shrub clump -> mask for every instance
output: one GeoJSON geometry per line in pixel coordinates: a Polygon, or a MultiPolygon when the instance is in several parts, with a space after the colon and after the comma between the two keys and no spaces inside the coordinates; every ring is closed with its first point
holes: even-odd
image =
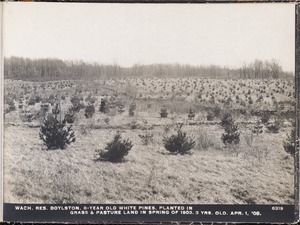
{"type": "Polygon", "coordinates": [[[219,106],[216,106],[212,108],[207,111],[207,121],[212,121],[215,117],[219,117],[221,112],[221,110],[219,106]]]}
{"type": "Polygon", "coordinates": [[[84,114],[86,118],[92,118],[95,112],[95,108],[93,104],[88,104],[85,108],[85,114],[84,114]]]}
{"type": "Polygon", "coordinates": [[[266,111],[261,112],[261,116],[260,114],[261,118],[261,122],[265,124],[267,124],[268,123],[271,116],[270,112],[266,111]]]}
{"type": "Polygon", "coordinates": [[[72,111],[74,112],[78,112],[82,109],[85,108],[84,105],[79,97],[75,95],[75,96],[72,97],[70,101],[71,101],[72,105],[72,111]]]}
{"type": "Polygon", "coordinates": [[[42,103],[40,106],[40,111],[42,115],[46,115],[46,114],[49,110],[49,104],[47,103],[42,103]]]}
{"type": "Polygon", "coordinates": [[[111,142],[107,144],[106,148],[104,148],[108,151],[100,150],[96,150],[98,153],[101,159],[112,162],[121,162],[123,159],[129,152],[133,146],[132,142],[129,140],[122,140],[121,134],[117,133],[114,138],[111,142]]]}
{"type": "Polygon", "coordinates": [[[33,96],[31,96],[28,101],[28,105],[35,105],[36,101],[35,102],[35,97],[33,96]]]}
{"type": "Polygon", "coordinates": [[[273,122],[275,123],[270,123],[266,126],[268,130],[268,132],[273,133],[278,133],[280,129],[280,122],[278,121],[273,122]]]}
{"type": "Polygon", "coordinates": [[[34,95],[34,99],[36,103],[38,103],[42,101],[42,98],[40,96],[36,95],[35,97],[34,95]]]}
{"type": "Polygon", "coordinates": [[[41,126],[40,132],[39,134],[40,138],[44,143],[47,147],[48,150],[55,149],[65,149],[65,147],[73,142],[75,142],[75,136],[73,131],[72,130],[72,126],[66,126],[66,121],[64,120],[62,121],[58,120],[57,115],[58,117],[59,111],[57,104],[56,107],[52,114],[48,114],[45,118],[43,123],[41,126]]]}
{"type": "Polygon", "coordinates": [[[207,121],[212,121],[214,118],[214,114],[210,111],[208,111],[207,114],[207,121]]]}
{"type": "Polygon", "coordinates": [[[109,103],[107,99],[105,99],[101,98],[100,106],[99,107],[99,111],[103,113],[108,113],[109,109],[109,103]]]}
{"type": "Polygon", "coordinates": [[[235,126],[235,122],[231,114],[227,113],[223,116],[221,123],[221,124],[225,131],[225,133],[223,133],[221,138],[223,142],[225,145],[230,144],[238,144],[240,141],[240,133],[238,132],[238,128],[236,124],[235,126]]]}
{"type": "Polygon", "coordinates": [[[192,137],[188,137],[186,132],[184,132],[181,130],[182,126],[182,123],[177,129],[177,133],[175,136],[174,134],[169,137],[164,137],[163,139],[163,143],[166,150],[172,153],[184,155],[185,154],[190,153],[190,151],[195,145],[195,141],[192,137]]]}
{"type": "Polygon", "coordinates": [[[161,118],[167,118],[168,114],[167,108],[166,107],[162,107],[164,108],[161,108],[160,113],[161,118]]]}

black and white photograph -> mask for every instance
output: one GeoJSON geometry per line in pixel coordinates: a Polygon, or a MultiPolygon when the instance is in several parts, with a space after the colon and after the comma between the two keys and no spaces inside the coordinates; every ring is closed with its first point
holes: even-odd
{"type": "Polygon", "coordinates": [[[4,70],[3,87],[4,91],[3,122],[3,202],[14,204],[116,204],[273,205],[295,205],[295,190],[296,89],[295,80],[295,3],[271,4],[160,4],[62,3],[4,2],[3,7],[3,44],[4,70]]]}

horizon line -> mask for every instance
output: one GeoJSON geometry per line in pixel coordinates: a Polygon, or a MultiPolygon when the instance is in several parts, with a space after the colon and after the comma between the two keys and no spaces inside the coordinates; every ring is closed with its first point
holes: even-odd
{"type": "Polygon", "coordinates": [[[296,74],[295,73],[295,67],[293,71],[289,70],[285,70],[280,63],[280,60],[276,59],[275,58],[262,60],[257,58],[252,60],[249,62],[242,62],[244,63],[238,66],[227,65],[215,64],[196,64],[198,65],[193,64],[176,62],[170,63],[157,62],[151,63],[144,63],[139,61],[135,63],[130,66],[123,65],[121,64],[116,60],[112,60],[112,62],[100,62],[95,60],[75,59],[67,59],[56,57],[36,57],[20,56],[13,55],[11,56],[4,56],[3,59],[7,59],[15,57],[15,58],[19,58],[33,60],[44,60],[49,59],[56,60],[60,60],[64,62],[68,62],[73,63],[71,62],[85,63],[91,65],[95,64],[99,66],[105,66],[116,65],[123,68],[131,68],[137,65],[143,66],[160,65],[178,65],[182,66],[201,67],[209,67],[213,66],[221,68],[224,68],[232,70],[236,70],[240,69],[245,65],[249,66],[252,63],[257,60],[264,62],[269,61],[269,62],[274,60],[279,63],[279,65],[282,69],[283,72],[296,74]]]}

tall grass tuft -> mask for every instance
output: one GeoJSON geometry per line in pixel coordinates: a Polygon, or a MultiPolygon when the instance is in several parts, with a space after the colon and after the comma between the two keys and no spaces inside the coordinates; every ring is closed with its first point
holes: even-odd
{"type": "Polygon", "coordinates": [[[216,146],[213,139],[205,132],[203,132],[202,130],[198,132],[197,141],[197,147],[201,150],[206,150],[210,148],[215,148],[216,146]]]}

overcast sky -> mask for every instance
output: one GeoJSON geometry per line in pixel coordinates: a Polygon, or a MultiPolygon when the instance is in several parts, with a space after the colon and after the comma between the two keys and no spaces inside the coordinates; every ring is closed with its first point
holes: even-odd
{"type": "Polygon", "coordinates": [[[196,65],[205,65],[214,64],[238,67],[255,59],[268,60],[273,58],[278,60],[286,71],[294,71],[295,33],[295,25],[294,4],[170,4],[88,4],[56,3],[20,3],[4,2],[4,53],[5,57],[14,56],[20,56],[34,58],[52,57],[71,60],[80,60],[103,63],[109,63],[116,62],[123,66],[130,66],[136,63],[148,64],[157,63],[180,63],[196,65]]]}

